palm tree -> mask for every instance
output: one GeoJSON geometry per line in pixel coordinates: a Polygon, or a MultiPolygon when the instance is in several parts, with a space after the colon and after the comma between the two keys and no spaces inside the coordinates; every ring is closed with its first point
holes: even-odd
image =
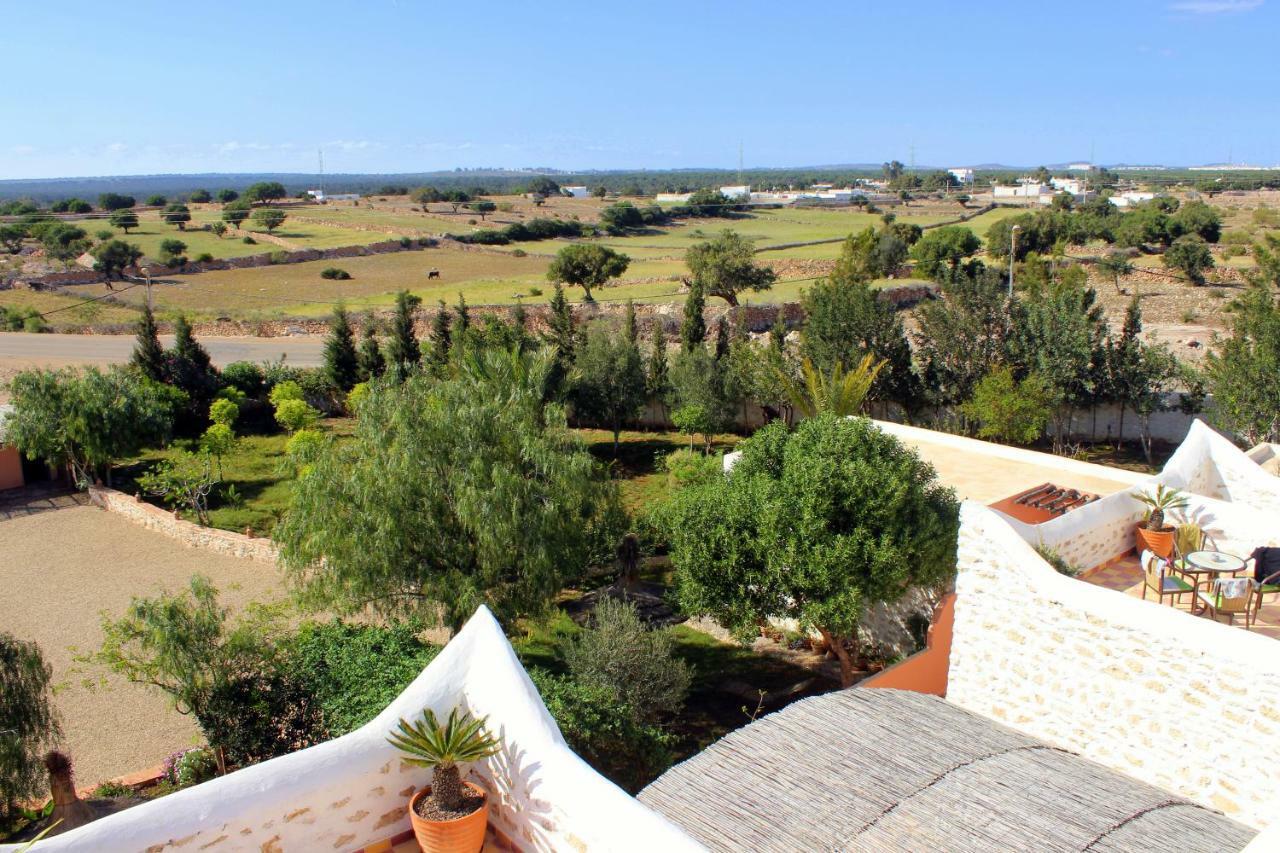
{"type": "Polygon", "coordinates": [[[397,728],[386,739],[404,754],[403,759],[406,763],[434,770],[430,798],[446,811],[458,811],[462,803],[462,785],[457,764],[477,761],[495,754],[500,748],[500,743],[485,730],[486,719],[475,719],[465,713],[460,715],[455,707],[444,724],[440,723],[431,709],[425,710],[422,719],[413,724],[401,717],[397,728]]]}
{"type": "Polygon", "coordinates": [[[854,415],[860,411],[880,371],[887,362],[883,360],[877,360],[873,354],[866,354],[856,367],[846,373],[841,363],[837,362],[830,374],[823,374],[807,357],[802,364],[803,385],[784,373],[779,372],[779,377],[795,410],[807,418],[826,413],[842,417],[854,415]]]}

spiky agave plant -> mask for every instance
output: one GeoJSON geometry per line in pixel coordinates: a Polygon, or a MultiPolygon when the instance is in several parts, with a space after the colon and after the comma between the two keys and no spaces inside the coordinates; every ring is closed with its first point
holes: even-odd
{"type": "Polygon", "coordinates": [[[1158,483],[1154,492],[1135,495],[1138,500],[1150,508],[1145,528],[1154,531],[1164,530],[1165,514],[1170,511],[1186,509],[1189,504],[1189,498],[1179,490],[1158,483]]]}
{"type": "Polygon", "coordinates": [[[401,719],[396,730],[386,740],[405,754],[404,760],[411,764],[434,770],[430,797],[442,810],[459,811],[462,806],[462,785],[457,764],[475,761],[494,755],[500,749],[500,743],[485,730],[486,718],[476,719],[467,713],[460,714],[456,707],[442,726],[431,709],[424,710],[422,719],[414,723],[401,719]]]}

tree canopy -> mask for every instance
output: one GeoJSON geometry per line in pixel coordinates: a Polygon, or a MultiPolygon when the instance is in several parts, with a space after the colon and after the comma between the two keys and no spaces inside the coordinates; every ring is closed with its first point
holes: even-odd
{"type": "Polygon", "coordinates": [[[36,797],[47,791],[48,780],[42,760],[46,750],[55,745],[61,736],[60,722],[52,701],[52,670],[35,643],[23,641],[0,630],[0,818],[10,818],[9,810],[17,804],[36,797]]]}
{"type": "Polygon", "coordinates": [[[910,587],[942,585],[954,572],[959,519],[957,499],[915,453],[865,419],[826,415],[804,421],[792,433],[780,422],[771,423],[741,445],[743,455],[730,475],[679,489],[662,516],[670,541],[678,597],[685,612],[711,615],[742,639],[757,633],[760,622],[773,618],[795,618],[802,628],[819,630],[840,660],[844,684],[852,682],[858,624],[869,605],[898,600],[910,587]]]}
{"type": "Polygon", "coordinates": [[[557,254],[547,271],[548,281],[584,288],[586,301],[592,301],[591,289],[603,285],[611,279],[623,275],[630,263],[630,258],[605,246],[593,243],[576,243],[562,248],[557,254]]]}
{"type": "Polygon", "coordinates": [[[275,530],[284,563],[310,602],[353,612],[369,606],[382,612],[440,608],[445,622],[457,628],[483,602],[504,616],[542,611],[562,588],[613,547],[620,523],[616,489],[568,427],[561,407],[543,404],[552,364],[549,354],[527,355],[490,350],[472,353],[458,376],[443,381],[416,373],[401,384],[375,383],[362,404],[353,440],[324,448],[296,484],[290,509],[275,530]]]}
{"type": "Polygon", "coordinates": [[[759,292],[771,288],[777,277],[772,268],[754,263],[754,249],[752,241],[727,228],[711,241],[694,245],[686,252],[685,261],[694,279],[699,282],[705,295],[722,297],[731,306],[738,306],[738,295],[745,291],[759,292]]]}

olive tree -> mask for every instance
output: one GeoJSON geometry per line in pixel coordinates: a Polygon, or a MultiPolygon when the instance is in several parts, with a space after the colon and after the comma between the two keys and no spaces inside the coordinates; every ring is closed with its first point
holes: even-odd
{"type": "Polygon", "coordinates": [[[265,228],[269,233],[272,232],[284,222],[287,217],[286,212],[278,208],[260,208],[255,210],[252,217],[254,222],[260,226],[265,228]]]}
{"type": "Polygon", "coordinates": [[[777,277],[772,268],[754,263],[754,247],[752,241],[727,228],[713,240],[692,246],[686,253],[685,261],[694,279],[700,284],[705,295],[722,297],[730,306],[738,306],[738,295],[745,291],[759,292],[771,288],[777,277]]]}
{"type": "Polygon", "coordinates": [[[1280,310],[1270,289],[1263,284],[1254,284],[1238,302],[1232,315],[1230,336],[1223,338],[1209,355],[1206,366],[1209,390],[1213,396],[1212,416],[1219,425],[1252,445],[1260,442],[1280,440],[1280,310]]]}
{"type": "Polygon", "coordinates": [[[427,374],[412,374],[401,384],[374,383],[362,404],[353,439],[321,448],[307,473],[295,484],[290,507],[275,531],[284,565],[310,604],[351,612],[370,607],[382,613],[421,610],[456,628],[482,603],[504,616],[541,612],[567,584],[612,550],[620,522],[616,488],[567,425],[563,408],[544,402],[553,363],[550,353],[531,355],[488,350],[474,353],[456,377],[441,381],[427,374]]]}
{"type": "Polygon", "coordinates": [[[795,619],[802,629],[819,632],[839,660],[843,685],[852,684],[857,656],[857,631],[864,612],[875,603],[896,601],[912,586],[939,586],[954,574],[960,510],[954,493],[939,483],[931,466],[867,419],[825,415],[805,421],[792,433],[780,422],[771,423],[742,444],[743,455],[730,475],[677,490],[663,514],[680,603],[687,613],[711,615],[745,641],[768,619],[795,619]]]}
{"type": "Polygon", "coordinates": [[[47,780],[42,761],[44,753],[59,740],[61,733],[59,720],[52,702],[52,670],[35,643],[21,640],[8,633],[0,632],[0,816],[6,819],[13,815],[17,803],[34,798],[46,790],[47,780]]]}
{"type": "Polygon", "coordinates": [[[1165,267],[1182,271],[1195,285],[1203,285],[1205,281],[1205,273],[1214,267],[1214,259],[1204,238],[1196,234],[1188,234],[1175,239],[1160,259],[1165,267]]]}
{"type": "Polygon", "coordinates": [[[592,301],[591,288],[603,286],[606,282],[623,274],[629,266],[630,258],[607,247],[592,243],[583,243],[566,246],[560,250],[545,274],[550,282],[583,287],[585,292],[584,301],[592,301]]]}

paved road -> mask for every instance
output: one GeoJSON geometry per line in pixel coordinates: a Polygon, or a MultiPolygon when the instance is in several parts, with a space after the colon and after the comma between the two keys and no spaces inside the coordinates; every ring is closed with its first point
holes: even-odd
{"type": "MultiPolygon", "coordinates": [[[[23,367],[44,364],[59,366],[74,364],[107,364],[127,361],[134,345],[134,337],[127,335],[89,335],[0,333],[0,367],[6,365],[23,367]]],[[[243,360],[258,362],[275,360],[285,355],[288,363],[298,366],[319,366],[322,362],[323,338],[317,336],[265,338],[247,337],[202,337],[198,339],[209,352],[215,364],[221,366],[231,362],[243,360]]],[[[161,336],[162,344],[171,345],[172,336],[161,336]]]]}

